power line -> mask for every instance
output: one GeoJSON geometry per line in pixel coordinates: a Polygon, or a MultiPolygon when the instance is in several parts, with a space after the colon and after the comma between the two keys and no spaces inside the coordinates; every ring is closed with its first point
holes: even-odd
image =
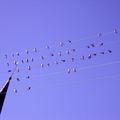
{"type": "MultiPolygon", "coordinates": [[[[82,67],[79,69],[77,69],[77,72],[83,70],[85,70],[90,69],[103,67],[116,64],[120,64],[120,60],[116,61],[115,61],[101,64],[88,66],[84,67],[82,67]]],[[[46,74],[39,75],[39,77],[45,77],[58,74],[63,73],[67,73],[67,70],[61,70],[63,71],[53,72],[46,74]]]]}

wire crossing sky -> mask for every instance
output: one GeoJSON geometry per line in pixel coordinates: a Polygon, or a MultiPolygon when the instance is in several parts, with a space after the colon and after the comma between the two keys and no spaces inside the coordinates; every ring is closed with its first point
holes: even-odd
{"type": "Polygon", "coordinates": [[[0,119],[5,120],[24,120],[28,119],[31,120],[35,119],[50,120],[102,120],[120,120],[120,103],[119,105],[120,98],[119,94],[120,88],[120,78],[119,74],[120,68],[120,56],[119,52],[120,46],[120,23],[119,25],[120,18],[118,13],[119,9],[119,1],[117,0],[108,2],[107,0],[103,1],[80,1],[77,0],[73,1],[57,1],[25,0],[17,1],[11,0],[13,1],[0,1],[0,38],[1,42],[0,53],[0,86],[2,86],[12,73],[16,66],[16,70],[10,85],[0,119]]]}
{"type": "MultiPolygon", "coordinates": [[[[72,65],[77,67],[72,67],[65,68],[68,70],[65,70],[58,72],[49,73],[48,75],[53,75],[64,72],[66,71],[68,74],[75,73],[79,70],[76,65],[75,63],[77,62],[81,60],[83,61],[90,60],[96,57],[97,56],[101,56],[99,55],[105,56],[109,54],[112,54],[112,50],[108,48],[105,51],[103,48],[105,43],[106,44],[108,43],[104,40],[100,40],[105,38],[104,37],[106,35],[108,36],[116,34],[115,38],[117,35],[117,33],[120,37],[118,30],[119,29],[114,29],[114,31],[113,32],[109,32],[110,34],[107,33],[103,36],[102,33],[99,33],[98,36],[99,40],[94,41],[96,42],[87,41],[87,43],[85,43],[84,47],[80,49],[84,50],[85,48],[89,50],[87,53],[79,55],[80,51],[73,46],[75,46],[73,42],[71,40],[67,40],[67,42],[60,41],[58,46],[58,50],[55,50],[53,46],[46,45],[44,49],[35,48],[31,51],[32,50],[24,50],[26,51],[12,53],[9,55],[6,53],[4,56],[5,65],[7,66],[7,72],[10,73],[14,71],[12,71],[13,69],[16,73],[17,71],[17,77],[15,78],[19,83],[21,80],[22,79],[29,79],[32,77],[29,75],[32,70],[33,66],[34,66],[34,69],[36,69],[35,67],[37,67],[39,71],[42,67],[43,70],[44,68],[49,69],[49,67],[56,66],[64,64],[74,64],[72,65]],[[21,70],[24,74],[26,73],[28,74],[24,78],[19,77],[21,72],[21,70]],[[43,56],[40,51],[44,51],[45,53],[43,56]],[[91,49],[94,50],[94,52],[91,52],[91,49]],[[76,57],[77,59],[77,61],[76,62],[76,57]],[[98,49],[99,47],[100,49],[100,50],[98,49]],[[79,56],[77,57],[75,56],[79,56]],[[15,71],[14,69],[15,67],[15,71]]],[[[96,66],[95,65],[86,67],[80,68],[80,70],[85,69],[100,67],[102,67],[108,65],[119,63],[119,61],[114,61],[111,63],[100,64],[96,66]]],[[[30,90],[32,86],[28,86],[28,90],[30,90]]],[[[47,76],[47,74],[43,74],[40,76],[47,76]]],[[[14,89],[14,92],[17,93],[17,89],[14,89]]],[[[87,40],[91,39],[92,38],[87,38],[87,40]]],[[[86,40],[85,38],[84,40],[86,40]]]]}

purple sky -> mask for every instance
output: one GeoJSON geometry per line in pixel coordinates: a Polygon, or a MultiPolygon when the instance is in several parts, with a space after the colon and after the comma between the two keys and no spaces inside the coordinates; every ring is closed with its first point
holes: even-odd
{"type": "MultiPolygon", "coordinates": [[[[2,0],[0,3],[0,40],[1,44],[0,51],[0,58],[1,62],[0,69],[0,86],[2,86],[5,81],[8,77],[8,74],[3,64],[3,58],[5,53],[11,54],[13,52],[19,51],[23,51],[27,49],[32,49],[35,47],[40,49],[40,55],[48,55],[48,53],[43,49],[46,44],[49,44],[52,48],[52,53],[61,50],[58,46],[60,41],[72,40],[72,46],[65,46],[62,51],[73,47],[77,49],[77,53],[70,56],[71,57],[73,56],[77,59],[73,65],[69,62],[56,67],[55,65],[49,69],[39,70],[39,68],[36,68],[30,73],[32,77],[30,80],[22,80],[19,84],[15,79],[11,82],[4,106],[2,113],[0,117],[1,120],[45,120],[120,120],[120,97],[119,93],[120,89],[120,77],[119,73],[120,69],[120,64],[113,64],[100,67],[91,68],[87,69],[81,69],[87,66],[100,65],[100,64],[109,63],[120,60],[120,56],[119,51],[120,47],[119,43],[120,37],[120,17],[119,13],[120,9],[120,0],[90,0],[92,1],[84,0],[43,0],[19,0],[21,1],[13,0],[2,0]],[[106,51],[106,50],[110,49],[114,52],[110,55],[99,55],[95,58],[91,60],[85,60],[84,62],[79,60],[80,55],[85,54],[92,52],[106,51]],[[118,28],[119,34],[115,35],[114,33],[100,38],[94,38],[85,40],[81,40],[81,38],[90,37],[93,35],[97,35],[100,32],[104,33],[109,32],[113,32],[114,28],[118,28]],[[97,48],[89,50],[84,47],[91,42],[99,43],[101,40],[106,45],[101,48],[97,48]],[[69,67],[75,67],[79,70],[76,73],[69,75],[64,71],[69,67]],[[31,85],[32,87],[31,91],[26,91],[26,86],[31,85]],[[18,94],[13,93],[13,89],[17,87],[18,91],[18,94]],[[57,74],[51,74],[51,73],[60,72],[57,74]],[[42,74],[47,75],[42,77],[42,74]]],[[[46,58],[51,60],[59,59],[56,57],[51,59],[50,56],[46,58]]],[[[64,55],[63,58],[69,58],[68,56],[64,55]]],[[[21,76],[25,76],[22,72],[21,76]]]]}

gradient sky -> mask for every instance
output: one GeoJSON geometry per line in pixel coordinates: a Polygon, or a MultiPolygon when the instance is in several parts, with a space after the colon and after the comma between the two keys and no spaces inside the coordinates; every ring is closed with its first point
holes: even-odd
{"type": "MultiPolygon", "coordinates": [[[[70,47],[69,45],[62,49],[62,51],[73,47],[77,49],[77,54],[70,55],[78,58],[74,64],[68,63],[63,64],[58,67],[54,66],[49,69],[39,70],[39,67],[34,69],[31,73],[32,78],[29,80],[22,80],[19,84],[15,79],[11,82],[2,113],[0,117],[0,120],[71,120],[120,120],[120,77],[119,73],[120,69],[120,64],[113,64],[105,66],[93,68],[85,69],[81,69],[87,66],[99,65],[116,61],[120,61],[120,47],[119,43],[120,37],[120,1],[118,0],[49,0],[19,0],[2,0],[0,3],[0,44],[1,42],[0,51],[0,58],[1,62],[0,69],[0,85],[1,87],[9,75],[6,71],[6,68],[3,64],[3,58],[5,53],[10,54],[17,51],[24,51],[27,49],[32,49],[36,47],[40,49],[40,54],[47,55],[49,54],[44,50],[44,46],[48,44],[52,47],[52,51],[55,52],[61,50],[58,46],[60,41],[67,41],[68,39],[72,40],[72,44],[70,47]],[[102,50],[107,50],[110,49],[114,52],[110,55],[108,54],[104,56],[100,55],[95,58],[91,60],[81,61],[79,59],[80,55],[85,54],[92,52],[98,52],[102,50]],[[101,48],[96,48],[89,51],[84,47],[88,44],[92,42],[99,43],[99,41],[103,41],[106,45],[101,48]],[[99,38],[90,38],[86,40],[80,40],[83,38],[90,37],[96,35],[100,32],[104,33],[113,32],[115,28],[119,28],[118,29],[119,34],[112,34],[99,38]],[[69,67],[76,67],[78,71],[70,75],[64,72],[69,67]],[[26,86],[31,85],[32,87],[31,91],[26,91],[26,86]],[[13,89],[17,87],[18,90],[18,94],[13,93],[13,89]],[[57,72],[59,74],[50,74],[57,72]]],[[[24,72],[19,75],[24,76],[26,72],[24,72]]],[[[69,58],[68,56],[64,55],[63,58],[69,58]]],[[[53,60],[58,59],[56,56],[53,60]]],[[[50,60],[50,57],[46,58],[50,60]]]]}

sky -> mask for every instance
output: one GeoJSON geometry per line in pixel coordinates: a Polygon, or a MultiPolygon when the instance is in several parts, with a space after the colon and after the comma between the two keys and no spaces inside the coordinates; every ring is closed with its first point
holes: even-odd
{"type": "MultiPolygon", "coordinates": [[[[32,63],[32,71],[29,72],[25,69],[26,65],[20,65],[20,73],[15,73],[10,85],[6,98],[0,119],[1,120],[33,120],[33,119],[50,120],[120,120],[120,97],[119,93],[120,89],[120,63],[119,65],[120,57],[120,52],[119,54],[120,46],[119,42],[120,40],[120,17],[119,13],[120,9],[119,5],[120,1],[118,0],[78,0],[41,0],[22,0],[18,1],[14,0],[5,0],[0,2],[0,62],[1,60],[0,69],[0,88],[3,85],[10,75],[7,71],[6,62],[4,55],[6,54],[10,57],[12,53],[20,52],[20,56],[15,59],[19,60],[32,57],[36,60],[32,63]],[[97,53],[97,56],[91,59],[80,60],[81,54],[86,56],[93,52],[97,53]],[[61,59],[65,59],[69,62],[62,63],[58,65],[53,64],[53,61],[59,60],[61,59]],[[65,55],[65,50],[76,48],[76,52],[69,55],[65,55]],[[77,73],[72,72],[68,75],[66,70],[69,68],[77,68],[77,73]],[[52,63],[50,67],[40,68],[41,63],[47,64],[47,62],[52,63]],[[85,47],[90,44],[94,42],[97,47],[89,49],[85,47]],[[15,80],[17,76],[24,78],[19,82],[15,80]],[[56,55],[60,50],[63,54],[61,58],[56,55]],[[29,56],[25,55],[26,48],[30,51],[29,56]],[[71,57],[75,57],[75,63],[70,62],[71,57]],[[43,61],[39,59],[42,54],[46,59],[43,61]],[[16,95],[13,91],[14,87],[19,91],[16,95]],[[30,75],[30,80],[24,79],[26,75],[30,75]],[[45,49],[46,44],[50,46],[50,50],[45,49]],[[34,53],[32,48],[37,48],[38,52],[34,53]],[[103,42],[105,46],[99,47],[100,42],[103,42]],[[115,28],[118,30],[118,34],[113,33],[115,28]],[[26,90],[28,86],[32,86],[30,91],[26,90]],[[61,42],[65,43],[63,47],[58,44],[61,42]],[[50,53],[55,53],[54,57],[50,57],[50,53]],[[99,55],[103,50],[106,55],[99,55]],[[103,33],[101,37],[97,37],[99,33],[103,33]],[[72,44],[68,44],[68,40],[72,40],[72,44]],[[112,50],[112,54],[108,53],[108,50],[112,50]]],[[[14,62],[11,58],[7,61],[14,62]]],[[[15,66],[11,66],[13,70],[15,66]]]]}

